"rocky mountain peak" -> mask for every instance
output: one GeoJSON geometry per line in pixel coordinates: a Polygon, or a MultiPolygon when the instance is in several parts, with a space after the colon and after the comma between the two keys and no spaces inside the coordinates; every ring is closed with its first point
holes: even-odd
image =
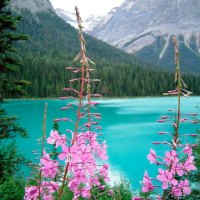
{"type": "Polygon", "coordinates": [[[17,11],[21,10],[22,9],[27,9],[34,13],[39,12],[47,11],[48,12],[55,12],[49,0],[11,0],[11,5],[12,9],[16,10],[17,11]]]}
{"type": "MultiPolygon", "coordinates": [[[[176,35],[179,39],[180,44],[185,54],[193,56],[195,61],[192,65],[195,63],[196,68],[200,68],[198,64],[200,60],[200,1],[198,0],[125,0],[123,4],[113,12],[104,17],[90,33],[90,34],[123,50],[130,53],[135,54],[142,58],[157,64],[168,63],[167,58],[169,58],[168,51],[172,35],[176,35]]],[[[196,71],[200,71],[200,69],[196,69],[196,71]]],[[[173,63],[169,64],[173,66],[173,63]]]]}
{"type": "Polygon", "coordinates": [[[75,27],[77,26],[77,23],[75,13],[68,11],[66,11],[60,8],[56,8],[55,10],[58,16],[68,23],[75,27]]]}
{"type": "MultiPolygon", "coordinates": [[[[75,27],[76,28],[77,28],[77,24],[76,17],[75,13],[61,9],[62,8],[56,8],[56,12],[58,16],[68,23],[75,27]]],[[[82,19],[82,20],[84,28],[85,33],[86,32],[90,32],[99,22],[102,18],[102,16],[98,16],[94,14],[92,14],[87,17],[88,18],[82,19]]]]}

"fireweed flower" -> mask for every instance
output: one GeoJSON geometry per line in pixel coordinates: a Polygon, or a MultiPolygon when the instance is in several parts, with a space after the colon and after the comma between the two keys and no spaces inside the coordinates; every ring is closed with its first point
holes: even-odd
{"type": "Polygon", "coordinates": [[[78,160],[78,156],[77,153],[78,149],[77,145],[74,145],[70,147],[66,146],[66,144],[63,144],[62,147],[62,151],[58,156],[58,157],[60,160],[64,160],[68,161],[71,160],[75,161],[78,160]]]}
{"type": "Polygon", "coordinates": [[[41,185],[39,186],[27,186],[25,189],[25,193],[24,200],[38,200],[39,192],[40,189],[42,196],[44,200],[54,200],[53,196],[52,195],[54,192],[58,190],[58,184],[55,182],[51,181],[47,182],[48,181],[43,181],[41,185]]]}
{"type": "Polygon", "coordinates": [[[50,177],[48,178],[53,178],[55,177],[58,170],[58,162],[50,159],[49,153],[48,155],[44,150],[43,155],[43,156],[40,160],[41,165],[42,163],[42,167],[40,169],[42,173],[43,176],[47,178],[50,177]]]}
{"type": "Polygon", "coordinates": [[[185,162],[184,164],[183,162],[183,169],[186,174],[191,171],[196,170],[196,168],[193,162],[194,160],[194,156],[188,156],[188,157],[185,162]]]}
{"type": "Polygon", "coordinates": [[[170,186],[172,185],[174,186],[178,184],[178,182],[174,177],[173,173],[171,171],[167,170],[164,171],[163,169],[159,168],[159,174],[157,176],[157,180],[161,181],[162,185],[162,189],[166,189],[170,186]]]}
{"type": "MultiPolygon", "coordinates": [[[[62,107],[61,110],[65,110],[66,112],[70,109],[75,112],[73,121],[69,118],[64,117],[53,120],[56,122],[74,123],[74,130],[67,130],[67,134],[72,134],[68,137],[65,135],[60,135],[58,131],[52,130],[48,139],[47,138],[47,143],[53,145],[54,152],[49,154],[43,151],[40,161],[40,166],[38,186],[30,186],[26,188],[25,199],[30,200],[42,199],[47,200],[53,199],[54,192],[58,190],[58,196],[57,200],[61,200],[63,198],[63,191],[66,186],[74,195],[73,200],[78,200],[79,197],[90,198],[91,196],[90,190],[94,186],[102,188],[100,179],[107,183],[109,181],[108,172],[108,165],[103,162],[108,159],[106,152],[107,145],[104,141],[100,142],[100,133],[95,131],[102,130],[97,121],[101,119],[101,115],[95,112],[93,112],[98,102],[92,101],[91,97],[101,97],[101,94],[91,94],[91,82],[95,82],[98,80],[90,78],[90,73],[95,69],[90,69],[90,64],[94,64],[86,55],[86,43],[83,36],[81,21],[77,7],[76,8],[76,13],[78,25],[78,30],[81,47],[80,53],[75,57],[74,62],[79,61],[80,67],[78,68],[69,67],[66,69],[81,76],[70,80],[70,86],[61,90],[65,93],[70,92],[70,96],[62,96],[61,99],[66,100],[70,99],[77,100],[77,103],[67,103],[67,105],[62,107]],[[51,155],[54,156],[58,155],[58,160],[51,160],[51,155]],[[50,180],[53,179],[58,181],[55,186],[50,180]],[[72,88],[72,84],[76,82],[77,89],[72,88]],[[57,175],[63,175],[61,177],[57,175]]],[[[42,150],[44,149],[46,134],[44,130],[42,150]]]]}
{"type": "Polygon", "coordinates": [[[114,191],[110,189],[109,191],[108,189],[108,193],[111,197],[112,195],[113,197],[114,191]]]}
{"type": "Polygon", "coordinates": [[[91,195],[90,190],[92,189],[89,187],[85,187],[78,189],[75,193],[75,195],[84,197],[85,198],[89,198],[91,195]]]}
{"type": "Polygon", "coordinates": [[[108,171],[109,165],[108,164],[104,164],[100,169],[99,173],[103,178],[105,182],[109,182],[110,180],[108,176],[108,171]]]}
{"type": "Polygon", "coordinates": [[[183,164],[181,163],[176,163],[172,164],[171,170],[173,174],[177,174],[176,173],[180,176],[183,176],[184,172],[183,168],[183,164]]]}
{"type": "MultiPolygon", "coordinates": [[[[185,196],[190,194],[190,189],[188,179],[182,180],[181,179],[182,176],[187,174],[196,169],[194,162],[194,156],[192,156],[192,148],[196,145],[190,144],[186,144],[182,143],[180,136],[187,136],[192,137],[190,136],[196,137],[196,134],[180,134],[180,125],[186,122],[192,122],[194,125],[198,121],[194,119],[190,120],[189,116],[186,118],[181,118],[181,95],[188,97],[192,93],[184,89],[184,87],[187,87],[182,79],[179,64],[179,52],[177,42],[174,36],[173,40],[175,56],[176,71],[175,76],[175,82],[177,85],[175,89],[163,94],[166,95],[177,95],[178,102],[176,111],[171,109],[167,111],[173,111],[175,117],[171,119],[167,116],[162,116],[157,122],[161,123],[165,122],[170,124],[173,129],[173,133],[167,132],[159,132],[160,135],[166,135],[165,133],[172,138],[167,141],[162,141],[154,142],[152,143],[156,145],[165,144],[171,149],[167,151],[166,150],[164,158],[158,156],[154,150],[150,149],[150,153],[147,157],[150,162],[156,164],[163,165],[163,167],[158,169],[158,174],[156,178],[162,185],[162,194],[159,194],[158,198],[163,200],[167,199],[169,195],[173,195],[175,198],[185,196]],[[180,177],[176,180],[177,175],[180,177]],[[162,162],[158,161],[162,158],[162,162]]],[[[147,174],[143,179],[143,183],[142,192],[149,192],[148,184],[150,184],[147,174]]],[[[192,116],[192,113],[187,114],[192,116]]],[[[194,117],[196,114],[194,112],[194,117]]]]}
{"type": "Polygon", "coordinates": [[[165,157],[164,160],[167,165],[169,165],[173,163],[178,163],[179,161],[178,156],[177,158],[177,153],[174,149],[173,151],[168,151],[165,153],[165,157]]]}
{"type": "Polygon", "coordinates": [[[191,192],[189,185],[189,183],[187,179],[183,180],[181,180],[178,185],[172,188],[172,194],[177,197],[186,196],[184,195],[189,195],[191,192]]]}
{"type": "Polygon", "coordinates": [[[99,185],[99,190],[102,191],[106,190],[105,189],[105,185],[101,185],[100,187],[99,185]]]}
{"type": "Polygon", "coordinates": [[[149,153],[147,157],[151,164],[152,163],[156,163],[157,159],[156,152],[152,149],[150,149],[150,155],[149,153]]]}
{"type": "MultiPolygon", "coordinates": [[[[101,130],[100,126],[98,125],[98,121],[101,117],[101,115],[97,113],[93,113],[94,108],[98,103],[91,100],[91,97],[99,97],[102,95],[96,94],[91,94],[91,82],[95,82],[99,80],[90,78],[90,72],[94,70],[90,68],[90,63],[94,64],[86,55],[86,43],[83,37],[82,30],[81,19],[77,7],[76,8],[76,14],[77,18],[78,26],[79,37],[81,45],[81,50],[79,54],[75,57],[74,61],[80,61],[81,67],[79,68],[68,67],[67,69],[73,72],[81,75],[81,77],[70,79],[70,84],[78,82],[79,89],[75,89],[71,87],[64,88],[62,92],[71,92],[75,95],[78,100],[76,114],[76,118],[74,122],[76,128],[71,132],[72,134],[71,141],[63,142],[64,140],[57,144],[62,146],[62,150],[58,156],[59,159],[65,161],[66,165],[64,171],[64,173],[58,196],[58,200],[61,200],[64,188],[66,185],[66,179],[68,180],[67,183],[68,188],[74,193],[74,200],[81,196],[88,199],[91,195],[90,191],[93,185],[101,186],[99,179],[100,178],[104,179],[105,183],[109,181],[108,174],[108,166],[101,161],[108,159],[106,152],[107,146],[105,142],[99,143],[99,134],[93,131],[96,129],[101,130]],[[100,164],[96,165],[96,158],[100,164]]],[[[50,142],[55,144],[58,141],[60,141],[57,134],[51,136],[50,142]]],[[[61,108],[66,111],[67,109],[72,107],[71,104],[67,104],[68,105],[61,108]]],[[[62,97],[63,100],[68,98],[62,97]]],[[[74,105],[73,108],[74,111],[74,105]]]]}
{"type": "Polygon", "coordinates": [[[188,144],[186,144],[184,150],[183,150],[185,154],[189,155],[190,157],[192,154],[192,147],[188,144]]]}
{"type": "Polygon", "coordinates": [[[50,134],[50,136],[47,140],[47,143],[50,144],[55,144],[57,149],[58,146],[61,146],[66,143],[66,135],[59,135],[58,131],[54,130],[52,130],[50,134]]]}
{"type": "Polygon", "coordinates": [[[96,186],[100,186],[101,184],[99,181],[99,177],[97,176],[93,176],[95,177],[90,177],[90,187],[94,186],[92,185],[96,186]]]}
{"type": "Polygon", "coordinates": [[[38,198],[39,192],[39,188],[36,186],[27,186],[25,189],[25,193],[24,200],[37,200],[38,198]]]}
{"type": "Polygon", "coordinates": [[[143,184],[142,188],[142,192],[148,192],[154,190],[155,187],[153,186],[146,170],[145,172],[142,183],[143,184]]]}

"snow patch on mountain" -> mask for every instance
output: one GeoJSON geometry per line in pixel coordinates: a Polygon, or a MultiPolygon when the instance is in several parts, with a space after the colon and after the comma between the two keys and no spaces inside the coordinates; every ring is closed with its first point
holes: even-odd
{"type": "MultiPolygon", "coordinates": [[[[102,16],[97,16],[94,14],[89,15],[86,19],[82,19],[82,24],[84,28],[85,33],[86,32],[89,32],[94,29],[102,18],[102,16]]],[[[68,23],[72,25],[73,27],[77,28],[77,22],[75,13],[61,9],[62,8],[56,8],[56,12],[58,16],[68,23]]]]}
{"type": "Polygon", "coordinates": [[[55,10],[58,16],[68,23],[75,27],[77,27],[77,24],[76,17],[75,13],[68,11],[66,11],[60,8],[56,8],[55,10]]]}
{"type": "Polygon", "coordinates": [[[97,25],[102,18],[102,16],[97,16],[94,14],[92,14],[84,20],[83,21],[84,30],[85,32],[89,32],[94,29],[95,25],[96,27],[97,25]]]}
{"type": "Polygon", "coordinates": [[[17,11],[21,10],[22,9],[27,9],[34,13],[39,12],[47,11],[47,12],[51,11],[49,12],[55,12],[49,0],[11,0],[11,5],[12,9],[16,10],[17,11]]]}
{"type": "Polygon", "coordinates": [[[168,46],[169,46],[170,39],[170,35],[167,35],[165,38],[165,44],[159,56],[159,59],[160,61],[163,57],[166,51],[168,46]]]}
{"type": "Polygon", "coordinates": [[[153,45],[157,42],[158,37],[162,38],[163,43],[160,50],[159,59],[162,59],[169,45],[171,36],[174,35],[179,36],[180,34],[183,38],[183,41],[186,47],[191,51],[199,56],[200,48],[200,1],[194,0],[175,0],[171,1],[167,0],[125,0],[123,4],[112,12],[103,18],[101,20],[92,31],[88,32],[92,35],[100,39],[126,51],[133,54],[141,50],[146,47],[153,45]]]}

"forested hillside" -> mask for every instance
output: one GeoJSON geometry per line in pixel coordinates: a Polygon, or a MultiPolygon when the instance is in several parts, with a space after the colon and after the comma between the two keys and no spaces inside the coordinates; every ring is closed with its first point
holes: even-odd
{"type": "MultiPolygon", "coordinates": [[[[22,19],[18,27],[19,32],[29,35],[29,40],[17,43],[17,45],[19,56],[23,65],[16,75],[19,78],[29,80],[33,83],[29,89],[29,97],[57,97],[61,95],[61,89],[64,87],[69,86],[68,80],[72,77],[71,73],[65,70],[65,67],[72,66],[72,60],[79,50],[78,35],[76,29],[66,23],[53,13],[48,12],[34,13],[34,14],[27,10],[24,10],[20,12],[22,19]]],[[[94,90],[100,91],[105,96],[149,96],[160,95],[171,87],[173,90],[173,82],[174,76],[172,72],[164,71],[158,68],[154,68],[146,63],[139,61],[132,56],[88,35],[84,35],[87,43],[88,56],[96,63],[94,76],[100,78],[101,82],[95,85],[94,90]]],[[[200,94],[200,77],[193,75],[185,75],[184,79],[190,90],[195,94],[200,94]]]]}

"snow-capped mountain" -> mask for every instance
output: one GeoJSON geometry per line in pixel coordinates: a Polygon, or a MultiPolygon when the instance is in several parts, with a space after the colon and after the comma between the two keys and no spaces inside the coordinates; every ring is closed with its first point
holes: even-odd
{"type": "Polygon", "coordinates": [[[194,72],[200,71],[200,0],[125,0],[123,4],[103,18],[89,33],[98,38],[130,53],[135,54],[142,58],[157,64],[168,65],[168,67],[173,67],[173,51],[171,43],[171,39],[172,35],[176,35],[179,39],[181,55],[185,56],[181,58],[185,71],[191,71],[191,65],[194,72]],[[191,62],[187,61],[188,57],[188,55],[191,62]]]}
{"type": "Polygon", "coordinates": [[[68,23],[75,27],[78,25],[76,25],[77,21],[76,23],[76,18],[75,13],[68,11],[66,11],[60,8],[56,8],[55,10],[58,16],[68,23]]]}
{"type": "Polygon", "coordinates": [[[11,6],[14,10],[18,11],[20,9],[25,9],[29,10],[34,13],[37,12],[41,12],[45,11],[49,12],[49,11],[54,13],[55,12],[54,9],[49,0],[11,0],[11,6]]]}
{"type": "Polygon", "coordinates": [[[97,16],[93,14],[90,15],[90,16],[83,20],[84,31],[87,32],[89,32],[93,30],[96,25],[97,27],[97,25],[100,21],[102,18],[102,16],[97,16]]]}
{"type": "Polygon", "coordinates": [[[100,19],[96,25],[96,26],[93,27],[93,30],[92,29],[89,33],[91,32],[97,28],[99,29],[99,28],[104,26],[108,21],[109,23],[109,21],[118,9],[118,7],[113,7],[115,8],[112,8],[110,12],[105,16],[100,19]]]}
{"type": "MultiPolygon", "coordinates": [[[[55,9],[58,16],[62,18],[62,19],[76,28],[77,27],[77,23],[75,13],[68,11],[58,8],[55,9]]],[[[101,16],[97,16],[93,14],[89,15],[86,19],[82,19],[83,24],[84,28],[85,33],[86,32],[90,32],[89,31],[93,30],[94,27],[98,24],[102,17],[101,16]]]]}

